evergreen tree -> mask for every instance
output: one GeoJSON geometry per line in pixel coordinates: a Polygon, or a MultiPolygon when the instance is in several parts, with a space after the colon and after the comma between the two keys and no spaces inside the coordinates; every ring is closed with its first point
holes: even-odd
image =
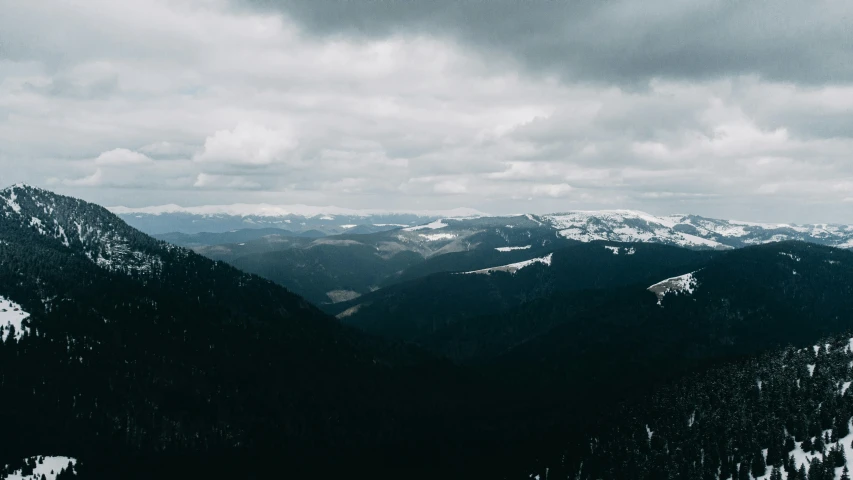
{"type": "Polygon", "coordinates": [[[751,479],[750,475],[749,462],[745,461],[741,461],[738,470],[738,475],[737,480],[749,480],[751,479]]]}
{"type": "MultiPolygon", "coordinates": [[[[836,416],[836,421],[833,430],[833,432],[839,440],[849,434],[849,417],[842,415],[836,416]]],[[[849,395],[853,394],[848,388],[844,395],[849,395]]]]}
{"type": "Polygon", "coordinates": [[[797,480],[808,480],[808,477],[804,463],[803,465],[800,465],[800,467],[797,472],[797,480]]]}
{"type": "Polygon", "coordinates": [[[779,468],[775,467],[773,467],[770,477],[770,480],[782,480],[782,474],[779,468]]]}
{"type": "Polygon", "coordinates": [[[751,472],[753,477],[757,477],[765,475],[767,466],[763,455],[760,449],[753,457],[751,468],[751,472]]]}
{"type": "Polygon", "coordinates": [[[793,454],[792,454],[788,456],[788,459],[785,465],[785,470],[789,475],[794,474],[797,470],[796,465],[793,454]]]}
{"type": "Polygon", "coordinates": [[[823,480],[824,474],[824,467],[822,463],[819,458],[814,458],[810,463],[808,473],[808,478],[814,480],[823,480]]]}
{"type": "Polygon", "coordinates": [[[849,471],[848,472],[848,467],[845,465],[843,468],[841,478],[840,476],[840,480],[850,480],[849,471]]]}
{"type": "Polygon", "coordinates": [[[812,445],[811,453],[817,452],[823,454],[825,450],[825,444],[823,436],[817,435],[812,445]]]}
{"type": "Polygon", "coordinates": [[[795,441],[793,437],[789,436],[785,439],[784,447],[784,451],[786,454],[794,450],[796,447],[795,441]]]}

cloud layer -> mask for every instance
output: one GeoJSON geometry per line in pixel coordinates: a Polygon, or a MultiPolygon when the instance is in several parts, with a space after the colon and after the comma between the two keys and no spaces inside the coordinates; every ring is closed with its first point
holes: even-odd
{"type": "Polygon", "coordinates": [[[750,4],[705,1],[681,3],[570,2],[451,2],[230,2],[225,0],[124,2],[97,0],[46,3],[0,1],[0,170],[6,183],[27,181],[106,204],[298,203],[366,208],[450,208],[463,205],[494,213],[605,208],[635,208],[657,213],[685,212],[763,221],[853,221],[853,163],[848,158],[853,146],[853,74],[846,2],[750,4]]]}

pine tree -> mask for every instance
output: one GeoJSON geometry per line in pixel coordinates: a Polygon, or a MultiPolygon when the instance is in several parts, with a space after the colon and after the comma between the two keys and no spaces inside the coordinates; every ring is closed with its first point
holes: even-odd
{"type": "Polygon", "coordinates": [[[790,476],[790,474],[794,474],[797,470],[796,465],[794,458],[792,454],[788,456],[788,459],[785,465],[785,470],[790,476]]]}
{"type": "Polygon", "coordinates": [[[784,446],[784,453],[788,453],[794,450],[796,447],[794,438],[790,436],[788,436],[785,441],[784,446]]]}
{"type": "Polygon", "coordinates": [[[806,452],[814,452],[814,447],[812,441],[810,437],[806,437],[803,441],[801,445],[802,450],[806,452]]]}
{"type": "Polygon", "coordinates": [[[765,475],[766,471],[766,463],[763,455],[760,449],[754,456],[752,462],[752,467],[751,472],[753,477],[757,477],[765,475]]]}
{"type": "Polygon", "coordinates": [[[750,480],[749,462],[745,461],[741,461],[738,471],[738,480],[750,480]]]}
{"type": "Polygon", "coordinates": [[[812,445],[812,449],[811,452],[813,453],[815,452],[823,454],[825,450],[825,444],[824,440],[822,436],[818,435],[812,445]]]}
{"type": "Polygon", "coordinates": [[[843,468],[841,478],[840,476],[840,480],[850,480],[849,473],[847,466],[845,465],[843,468]]]}
{"type": "MultiPolygon", "coordinates": [[[[849,417],[839,416],[835,425],[833,431],[839,439],[843,438],[849,434],[849,425],[848,423],[849,417]]],[[[846,391],[844,395],[849,395],[846,391]]],[[[848,392],[850,391],[848,388],[848,392]]]]}
{"type": "Polygon", "coordinates": [[[797,473],[797,480],[808,480],[808,476],[806,471],[805,464],[801,465],[797,473]]]}
{"type": "Polygon", "coordinates": [[[770,480],[782,480],[782,475],[780,470],[776,467],[774,467],[772,471],[770,476],[770,480]]]}
{"type": "Polygon", "coordinates": [[[819,458],[814,458],[810,463],[808,474],[808,478],[811,479],[823,480],[823,469],[824,471],[823,465],[819,458]]]}

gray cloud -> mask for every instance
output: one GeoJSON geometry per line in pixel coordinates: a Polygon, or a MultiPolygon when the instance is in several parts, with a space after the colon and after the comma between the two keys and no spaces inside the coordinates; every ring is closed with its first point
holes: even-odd
{"type": "Polygon", "coordinates": [[[343,34],[379,39],[393,34],[416,32],[427,35],[446,35],[498,56],[507,55],[528,68],[574,80],[643,85],[650,79],[660,77],[689,80],[718,78],[735,75],[758,75],[768,80],[818,84],[844,82],[853,79],[853,65],[850,61],[853,33],[848,27],[853,17],[853,6],[849,2],[784,0],[772,2],[730,2],[715,0],[675,2],[592,1],[510,0],[480,1],[435,0],[431,1],[265,0],[245,0],[247,5],[264,10],[283,12],[317,34],[333,36],[343,34]]]}
{"type": "Polygon", "coordinates": [[[827,3],[823,9],[787,2],[756,4],[709,2],[631,4],[619,2],[297,2],[256,5],[224,0],[122,2],[79,0],[54,5],[0,0],[0,179],[35,183],[106,204],[298,203],[366,208],[449,208],[465,205],[494,213],[605,208],[636,208],[658,213],[686,212],[751,220],[853,222],[848,199],[853,198],[853,128],[853,83],[847,76],[852,64],[845,55],[844,3],[827,3]]]}

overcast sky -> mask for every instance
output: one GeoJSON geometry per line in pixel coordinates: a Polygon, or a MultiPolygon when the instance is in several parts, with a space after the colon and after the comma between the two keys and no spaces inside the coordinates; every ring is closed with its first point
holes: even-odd
{"type": "Polygon", "coordinates": [[[634,208],[658,214],[687,213],[760,221],[853,223],[853,2],[761,1],[502,1],[147,0],[0,0],[0,184],[26,182],[107,205],[266,203],[397,209],[471,207],[492,213],[634,208]]]}

